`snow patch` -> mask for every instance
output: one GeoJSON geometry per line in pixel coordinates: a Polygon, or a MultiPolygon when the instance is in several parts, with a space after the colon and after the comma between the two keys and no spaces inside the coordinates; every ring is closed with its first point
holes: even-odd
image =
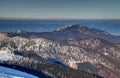
{"type": "Polygon", "coordinates": [[[4,73],[0,73],[0,78],[23,78],[25,77],[21,77],[9,75],[4,73]]]}
{"type": "Polygon", "coordinates": [[[56,31],[62,31],[68,28],[72,27],[72,25],[66,25],[66,26],[56,29],[56,31]]]}
{"type": "Polygon", "coordinates": [[[71,68],[78,69],[76,62],[77,61],[73,61],[69,60],[69,65],[71,68]]]}
{"type": "Polygon", "coordinates": [[[108,55],[108,53],[104,53],[104,55],[108,55]]]}
{"type": "Polygon", "coordinates": [[[5,51],[0,51],[0,61],[5,61],[14,59],[13,58],[13,57],[12,53],[5,51]]]}
{"type": "Polygon", "coordinates": [[[0,78],[38,78],[38,77],[28,74],[27,73],[16,70],[4,67],[0,66],[0,78]]]}

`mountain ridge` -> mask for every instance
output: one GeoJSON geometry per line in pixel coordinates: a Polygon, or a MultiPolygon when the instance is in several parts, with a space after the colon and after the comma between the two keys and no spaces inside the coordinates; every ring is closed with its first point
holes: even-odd
{"type": "Polygon", "coordinates": [[[80,24],[77,24],[73,25],[66,25],[65,27],[59,28],[55,30],[52,32],[28,32],[21,30],[16,30],[16,32],[3,32],[5,33],[9,36],[12,37],[16,36],[25,37],[41,37],[54,40],[58,41],[62,41],[71,39],[82,38],[82,39],[87,38],[93,38],[91,37],[96,38],[101,38],[109,41],[115,43],[120,43],[120,36],[111,35],[111,34],[105,31],[100,30],[92,28],[85,27],[84,25],[80,24]]]}

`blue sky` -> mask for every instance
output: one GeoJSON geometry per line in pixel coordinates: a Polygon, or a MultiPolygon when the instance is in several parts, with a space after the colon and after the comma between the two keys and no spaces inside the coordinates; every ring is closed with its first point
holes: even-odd
{"type": "Polygon", "coordinates": [[[71,19],[120,19],[120,0],[0,0],[0,17],[3,18],[36,18],[40,19],[45,18],[43,19],[52,18],[58,18],[62,19],[66,18],[71,19]]]}

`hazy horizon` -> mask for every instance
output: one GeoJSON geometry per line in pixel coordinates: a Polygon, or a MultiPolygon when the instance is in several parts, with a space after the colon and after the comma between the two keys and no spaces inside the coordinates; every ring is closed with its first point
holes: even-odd
{"type": "Polygon", "coordinates": [[[0,32],[8,32],[15,29],[18,30],[24,30],[30,32],[49,32],[53,31],[58,28],[62,27],[66,25],[70,25],[73,24],[71,25],[77,24],[81,24],[89,28],[93,28],[105,31],[111,34],[118,35],[120,35],[120,30],[119,32],[120,28],[120,20],[12,20],[14,21],[10,20],[0,20],[0,32]]]}

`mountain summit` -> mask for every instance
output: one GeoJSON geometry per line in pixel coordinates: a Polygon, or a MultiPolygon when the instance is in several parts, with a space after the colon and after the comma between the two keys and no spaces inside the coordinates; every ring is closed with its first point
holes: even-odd
{"type": "Polygon", "coordinates": [[[98,35],[97,34],[103,35],[101,34],[109,35],[110,35],[110,34],[104,31],[96,29],[89,28],[81,24],[77,24],[73,25],[67,25],[61,28],[56,29],[55,31],[60,32],[61,31],[62,32],[67,31],[71,31],[72,32],[73,30],[73,34],[75,30],[77,32],[85,35],[89,34],[93,35],[94,34],[98,35]]]}
{"type": "Polygon", "coordinates": [[[81,24],[76,24],[74,25],[67,25],[63,27],[57,29],[54,31],[59,31],[57,32],[62,31],[63,31],[71,29],[79,29],[83,30],[88,29],[88,28],[81,24]]]}
{"type": "Polygon", "coordinates": [[[107,32],[101,30],[85,27],[84,25],[80,24],[77,24],[73,25],[67,25],[61,28],[59,28],[54,31],[49,33],[44,33],[40,35],[43,36],[43,37],[59,41],[65,40],[69,40],[79,38],[83,39],[86,38],[101,38],[107,40],[111,42],[118,43],[120,43],[120,37],[119,36],[115,36],[110,34],[107,32]]]}

